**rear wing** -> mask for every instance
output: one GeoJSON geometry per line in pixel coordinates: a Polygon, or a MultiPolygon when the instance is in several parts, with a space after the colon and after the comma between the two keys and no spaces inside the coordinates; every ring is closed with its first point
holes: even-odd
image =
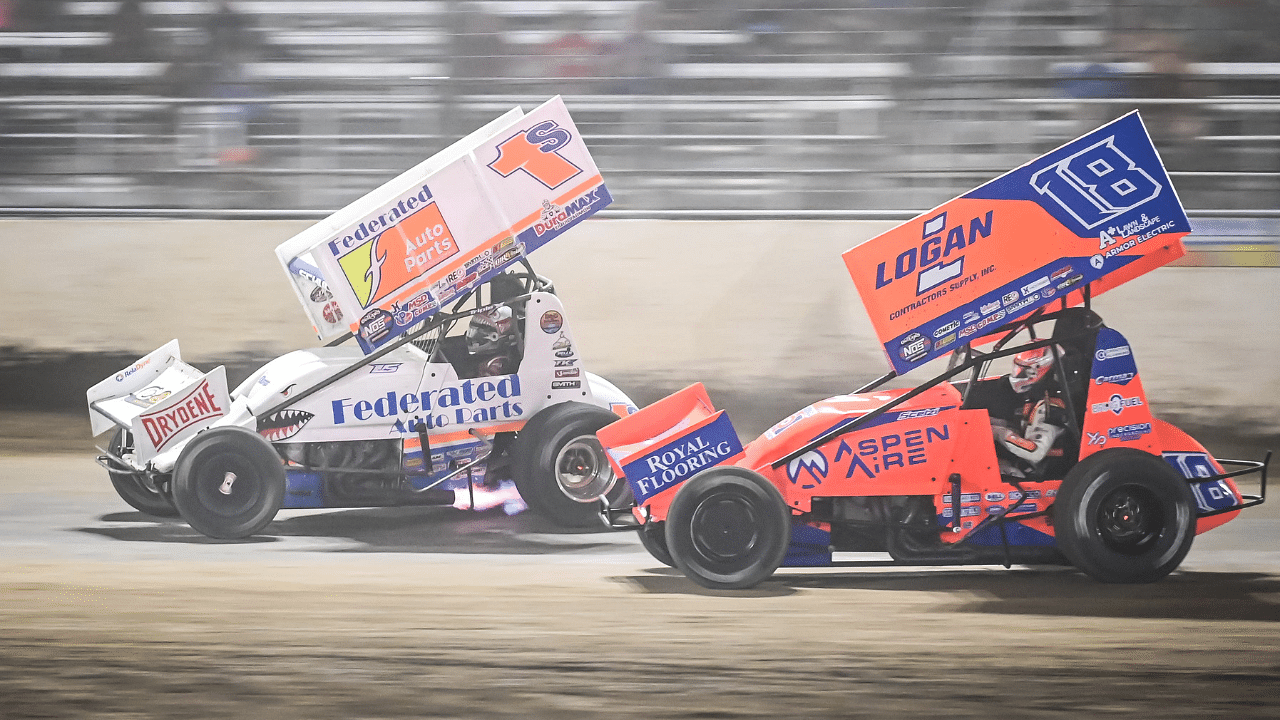
{"type": "Polygon", "coordinates": [[[1182,239],[1190,230],[1189,221],[1139,115],[1135,111],[845,252],[843,257],[894,371],[901,374],[1043,306],[1065,298],[1069,306],[1083,302],[1086,285],[1095,296],[1185,255],[1182,239]]]}
{"type": "Polygon", "coordinates": [[[558,96],[526,115],[517,107],[279,246],[275,251],[321,341],[352,333],[366,354],[375,351],[515,262],[613,201],[578,131],[558,96]]]}

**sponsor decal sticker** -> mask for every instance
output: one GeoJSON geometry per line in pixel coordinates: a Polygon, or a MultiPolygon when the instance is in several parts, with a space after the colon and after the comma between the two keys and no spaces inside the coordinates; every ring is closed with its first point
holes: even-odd
{"type": "Polygon", "coordinates": [[[931,335],[935,338],[940,338],[949,333],[959,329],[960,325],[960,321],[952,321],[934,331],[931,335]]]}
{"type": "Polygon", "coordinates": [[[726,414],[721,416],[714,421],[685,435],[623,466],[623,473],[632,488],[637,504],[642,504],[661,491],[677,485],[698,472],[731,459],[742,451],[741,443],[726,414]]]}
{"type": "Polygon", "coordinates": [[[1064,290],[1078,283],[1083,280],[1083,274],[1077,274],[1067,279],[1060,282],[1056,285],[1056,290],[1064,290]]]}
{"type": "Polygon", "coordinates": [[[1153,431],[1150,423],[1138,423],[1110,428],[1107,433],[1109,438],[1125,441],[1134,440],[1153,431]]]}
{"type": "Polygon", "coordinates": [[[904,360],[910,362],[917,360],[927,355],[932,348],[932,344],[929,339],[918,333],[912,333],[904,337],[900,342],[899,355],[904,360]]]}
{"type": "Polygon", "coordinates": [[[432,429],[458,424],[513,419],[522,416],[521,388],[518,374],[505,377],[463,380],[457,384],[429,390],[401,392],[391,390],[377,397],[348,397],[331,400],[332,424],[338,426],[354,423],[392,421],[397,432],[412,433],[419,417],[432,429]]]}
{"type": "Polygon", "coordinates": [[[916,280],[916,295],[921,296],[947,282],[963,275],[964,249],[982,239],[991,235],[994,211],[987,211],[984,216],[971,218],[967,224],[963,221],[947,229],[947,213],[942,213],[923,222],[922,241],[919,247],[911,247],[892,260],[881,261],[877,267],[876,288],[880,289],[895,281],[903,280],[918,272],[916,280]],[[959,254],[957,258],[948,260],[955,254],[959,254]]]}
{"type": "Polygon", "coordinates": [[[949,424],[943,423],[897,433],[887,434],[876,437],[863,437],[852,442],[847,438],[841,438],[832,461],[833,467],[844,467],[841,461],[847,462],[846,479],[853,478],[858,472],[869,479],[874,479],[881,473],[896,468],[904,469],[910,466],[921,465],[928,462],[929,447],[934,443],[950,440],[949,424]]]}
{"type": "Polygon", "coordinates": [[[129,403],[140,407],[147,408],[152,406],[166,399],[171,396],[172,392],[157,386],[148,386],[130,394],[124,399],[129,403]]]}
{"type": "Polygon", "coordinates": [[[820,450],[813,450],[789,462],[787,466],[787,475],[792,484],[799,484],[802,489],[812,489],[820,485],[827,476],[829,469],[826,457],[820,450]]]}
{"type": "Polygon", "coordinates": [[[1118,394],[1113,394],[1107,402],[1095,403],[1091,406],[1091,414],[1103,413],[1109,411],[1118,415],[1126,408],[1131,407],[1142,406],[1144,401],[1139,397],[1123,397],[1118,394]]]}
{"type": "Polygon", "coordinates": [[[561,155],[559,151],[573,141],[573,135],[554,120],[547,120],[517,133],[497,146],[498,156],[487,166],[503,177],[509,177],[519,170],[549,188],[553,189],[563,184],[582,172],[580,168],[561,155]]]}
{"type": "Polygon", "coordinates": [[[563,368],[559,369],[555,369],[554,374],[555,378],[566,378],[579,377],[580,371],[578,368],[568,368],[566,369],[563,368]]]}
{"type": "Polygon", "coordinates": [[[782,431],[803,419],[815,415],[818,411],[812,406],[807,406],[778,422],[763,434],[768,440],[778,436],[782,431]]]}
{"type": "Polygon", "coordinates": [[[181,432],[203,422],[218,418],[225,414],[225,409],[217,405],[218,400],[207,378],[193,388],[175,405],[159,411],[139,415],[139,420],[149,442],[159,452],[181,432]]]}
{"type": "Polygon", "coordinates": [[[581,387],[581,380],[568,381],[562,380],[560,381],[553,381],[550,387],[554,390],[571,389],[577,389],[581,387]]]}
{"type": "Polygon", "coordinates": [[[458,254],[459,246],[425,185],[418,194],[401,200],[399,205],[380,215],[365,219],[350,235],[329,242],[329,250],[337,260],[361,307],[370,307],[426,272],[458,254]]]}
{"type": "Polygon", "coordinates": [[[375,308],[366,313],[361,319],[359,332],[368,344],[375,344],[389,335],[395,325],[391,314],[384,310],[375,308]]]}
{"type": "Polygon", "coordinates": [[[559,311],[549,310],[542,314],[539,325],[543,332],[549,334],[554,334],[560,331],[563,326],[563,316],[559,311]]]}
{"type": "Polygon", "coordinates": [[[1046,275],[1021,287],[1021,294],[1025,297],[1029,297],[1037,291],[1049,285],[1049,279],[1046,275]]]}
{"type": "Polygon", "coordinates": [[[1086,229],[1092,229],[1142,205],[1160,195],[1162,186],[1123,151],[1113,135],[1075,153],[1033,174],[1029,182],[1037,192],[1051,198],[1086,229]]]}
{"type": "Polygon", "coordinates": [[[552,345],[553,354],[557,357],[562,358],[566,358],[570,357],[574,354],[572,346],[569,340],[561,333],[558,339],[552,345]]]}
{"type": "Polygon", "coordinates": [[[1127,345],[1098,349],[1095,354],[1095,359],[1099,361],[1103,361],[1131,355],[1131,348],[1127,345]]]}

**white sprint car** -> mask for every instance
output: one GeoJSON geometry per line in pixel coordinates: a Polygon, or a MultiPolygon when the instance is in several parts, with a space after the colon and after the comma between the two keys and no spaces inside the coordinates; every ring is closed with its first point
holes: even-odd
{"type": "Polygon", "coordinates": [[[615,477],[594,432],[636,408],[623,391],[584,368],[565,310],[548,279],[535,273],[526,255],[610,202],[608,192],[558,97],[527,115],[515,109],[276,249],[321,340],[337,338],[323,347],[290,352],[266,364],[229,392],[223,366],[205,374],[183,361],[175,339],[87,391],[94,436],[116,429],[100,458],[121,498],[140,511],[159,516],[179,515],[198,531],[216,538],[242,538],[263,530],[281,508],[332,508],[425,505],[486,509],[502,504],[511,513],[527,507],[566,527],[596,526],[598,501],[627,502],[628,487],[615,477]]]}

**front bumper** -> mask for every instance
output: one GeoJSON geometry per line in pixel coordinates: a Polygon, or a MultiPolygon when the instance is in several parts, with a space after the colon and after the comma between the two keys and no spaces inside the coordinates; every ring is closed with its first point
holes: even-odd
{"type": "Polygon", "coordinates": [[[614,529],[634,529],[639,527],[643,524],[635,516],[633,506],[621,507],[610,507],[606,501],[602,499],[599,510],[599,516],[605,526],[614,529]]]}

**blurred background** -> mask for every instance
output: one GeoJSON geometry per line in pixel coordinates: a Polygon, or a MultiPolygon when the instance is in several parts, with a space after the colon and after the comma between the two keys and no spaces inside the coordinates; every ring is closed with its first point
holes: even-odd
{"type": "Polygon", "coordinates": [[[553,94],[563,94],[615,196],[614,217],[863,217],[925,210],[1133,108],[1140,109],[1188,208],[1203,215],[1271,218],[1280,196],[1280,3],[1273,0],[1138,0],[1110,3],[1075,0],[922,0],[701,2],[669,0],[0,0],[0,208],[43,216],[92,209],[150,210],[211,216],[322,217],[517,103],[530,108],[553,94]]]}
{"type": "Polygon", "coordinates": [[[81,433],[84,389],[176,336],[189,362],[226,365],[236,378],[283,352],[315,342],[270,252],[277,244],[518,104],[527,109],[562,94],[615,199],[614,205],[534,259],[566,298],[592,367],[647,402],[698,379],[766,427],[805,399],[843,392],[884,372],[884,359],[837,255],[844,249],[1136,108],[1140,110],[1193,221],[1182,268],[1168,268],[1106,299],[1101,311],[1144,349],[1144,380],[1168,417],[1201,427],[1280,437],[1280,337],[1280,297],[1280,0],[1138,0],[1112,3],[1063,0],[758,0],[751,2],[660,0],[0,0],[0,304],[0,408],[70,409],[81,433]]]}

